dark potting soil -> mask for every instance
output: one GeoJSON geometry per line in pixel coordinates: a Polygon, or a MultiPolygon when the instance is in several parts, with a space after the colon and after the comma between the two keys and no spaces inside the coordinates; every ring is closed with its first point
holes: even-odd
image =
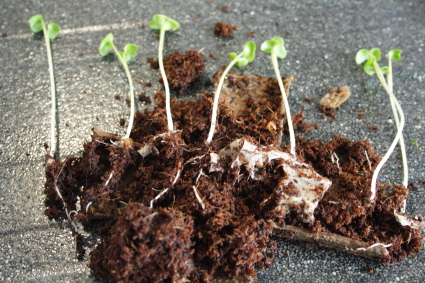
{"type": "MultiPolygon", "coordinates": [[[[99,231],[103,241],[91,252],[89,266],[97,276],[116,282],[170,282],[175,281],[212,282],[219,278],[249,280],[255,277],[255,268],[269,267],[278,248],[272,237],[273,233],[289,239],[316,243],[334,248],[346,250],[387,263],[398,262],[408,255],[417,253],[422,245],[421,230],[401,225],[393,212],[400,211],[408,192],[405,187],[378,183],[376,199],[370,202],[372,173],[380,158],[368,141],[353,142],[335,134],[331,141],[307,141],[297,137],[297,159],[293,163],[308,163],[316,172],[333,182],[321,198],[308,223],[301,217],[307,205],[302,202],[291,207],[291,211],[279,216],[274,206],[281,198],[282,194],[298,195],[293,186],[282,186],[282,180],[288,177],[282,169],[283,164],[277,159],[256,167],[255,176],[246,163],[235,167],[235,159],[225,155],[217,162],[213,160],[216,153],[235,150],[231,145],[237,139],[243,140],[256,147],[258,152],[289,152],[288,146],[280,148],[279,132],[282,134],[284,113],[280,111],[281,96],[276,80],[254,76],[246,76],[230,73],[223,90],[220,107],[214,138],[210,144],[205,143],[209,130],[213,97],[211,93],[204,92],[201,99],[195,101],[183,100],[171,100],[175,132],[168,132],[164,93],[156,93],[156,107],[153,111],[137,112],[129,140],[123,140],[118,136],[94,127],[92,140],[85,143],[82,157],[70,157],[61,162],[54,158],[46,157],[46,214],[52,218],[72,219],[86,226],[105,223],[99,231]],[[69,212],[77,209],[77,201],[80,208],[77,214],[70,216],[69,212]]],[[[297,125],[302,125],[302,113],[293,117],[297,125]]],[[[287,90],[292,80],[290,77],[284,79],[287,90]]]]}
{"type": "Polygon", "coordinates": [[[214,34],[224,37],[229,37],[233,36],[233,31],[237,31],[238,29],[239,28],[235,25],[229,23],[219,22],[220,23],[216,23],[214,29],[214,34]]]}
{"type": "MultiPolygon", "coordinates": [[[[205,57],[202,53],[198,51],[191,50],[185,52],[185,55],[177,51],[164,58],[164,67],[170,87],[177,89],[181,93],[185,90],[203,74],[205,66],[205,57]]],[[[160,67],[158,61],[152,58],[147,59],[150,64],[152,68],[157,69],[160,67]]],[[[161,76],[159,80],[163,86],[164,84],[161,76]]]]}

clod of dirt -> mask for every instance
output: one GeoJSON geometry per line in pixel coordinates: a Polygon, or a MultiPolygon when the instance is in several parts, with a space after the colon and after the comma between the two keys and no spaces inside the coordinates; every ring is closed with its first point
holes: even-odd
{"type": "MultiPolygon", "coordinates": [[[[182,92],[188,88],[191,84],[203,74],[205,66],[205,56],[201,53],[197,51],[191,50],[192,51],[187,51],[183,54],[179,52],[175,52],[170,55],[164,59],[164,67],[167,78],[170,86],[178,89],[182,92]]],[[[160,82],[163,84],[162,78],[160,78],[160,82]]]]}
{"type": "MultiPolygon", "coordinates": [[[[423,239],[420,235],[424,223],[420,217],[408,217],[401,211],[409,190],[401,186],[378,183],[375,203],[369,203],[372,172],[381,159],[368,141],[355,142],[336,136],[330,142],[297,140],[297,154],[288,158],[288,148],[279,149],[277,134],[282,127],[281,96],[276,80],[259,77],[229,74],[223,90],[222,100],[229,103],[220,103],[215,139],[207,146],[205,142],[210,124],[213,94],[204,92],[200,101],[171,100],[174,125],[180,131],[168,132],[163,92],[156,93],[156,109],[137,112],[130,138],[123,141],[119,136],[94,128],[92,140],[86,143],[81,157],[70,157],[60,163],[56,158],[46,158],[46,213],[49,217],[68,219],[69,212],[81,208],[72,220],[88,225],[109,222],[102,229],[102,241],[92,253],[89,267],[99,276],[117,282],[213,282],[220,278],[250,280],[256,275],[255,267],[263,268],[271,265],[273,254],[266,253],[266,249],[277,250],[272,232],[285,237],[348,251],[387,263],[399,262],[409,254],[418,254],[423,239]],[[299,186],[308,181],[306,186],[299,186]]],[[[288,89],[292,78],[288,77],[285,81],[288,89]]]]}
{"type": "Polygon", "coordinates": [[[321,99],[320,104],[328,108],[336,108],[338,107],[349,98],[351,94],[350,89],[348,86],[343,86],[341,87],[336,87],[329,90],[327,94],[321,99]]]}
{"type": "Polygon", "coordinates": [[[214,34],[219,35],[217,36],[229,37],[233,36],[233,31],[237,31],[238,29],[239,28],[235,25],[229,23],[219,22],[220,23],[216,23],[214,29],[214,34]]]}
{"type": "MultiPolygon", "coordinates": [[[[256,119],[251,121],[251,123],[256,123],[272,132],[277,134],[277,145],[281,144],[282,131],[284,124],[284,118],[281,114],[283,108],[281,95],[276,78],[267,78],[256,75],[241,75],[231,72],[229,72],[225,80],[219,99],[220,105],[226,105],[232,110],[235,115],[240,116],[242,121],[249,121],[246,116],[248,114],[256,119]],[[248,110],[251,108],[254,112],[248,110]],[[262,108],[266,110],[261,111],[262,108]]],[[[294,78],[292,75],[286,78],[282,78],[287,96],[289,96],[289,89],[294,78]]],[[[215,81],[215,87],[216,89],[223,71],[220,71],[214,75],[215,81]]]]}
{"type": "Polygon", "coordinates": [[[162,282],[167,281],[180,282],[192,272],[193,267],[190,263],[193,252],[191,238],[193,231],[193,220],[183,213],[162,208],[151,209],[138,203],[132,203],[125,208],[121,217],[111,227],[108,234],[91,254],[91,260],[89,266],[96,275],[115,282],[162,282]]]}
{"type": "MultiPolygon", "coordinates": [[[[164,59],[164,67],[167,77],[169,85],[174,88],[178,89],[180,93],[185,90],[202,75],[204,71],[206,58],[203,54],[194,50],[190,50],[192,51],[187,51],[183,54],[179,52],[175,52],[170,55],[164,59]]],[[[148,63],[150,64],[153,69],[159,69],[159,64],[157,59],[151,58],[147,58],[148,63]]],[[[163,85],[162,76],[159,80],[163,85]]]]}

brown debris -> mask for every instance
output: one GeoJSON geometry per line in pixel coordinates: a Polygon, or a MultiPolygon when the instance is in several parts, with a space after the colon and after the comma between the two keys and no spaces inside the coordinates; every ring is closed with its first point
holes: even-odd
{"type": "MultiPolygon", "coordinates": [[[[319,125],[317,124],[309,125],[304,119],[304,111],[302,111],[297,114],[294,115],[290,118],[292,118],[293,128],[296,130],[301,130],[302,132],[306,132],[319,127],[319,125]]],[[[285,124],[284,127],[284,131],[289,134],[289,130],[287,124],[285,124]]]]}
{"type": "Polygon", "coordinates": [[[343,87],[336,87],[329,90],[327,94],[321,99],[320,104],[328,108],[336,108],[338,107],[349,98],[351,94],[350,89],[350,88],[346,86],[341,86],[343,87]]]}
{"type": "Polygon", "coordinates": [[[229,23],[219,22],[220,23],[216,23],[214,29],[214,34],[224,37],[229,37],[233,36],[233,31],[237,31],[238,29],[239,28],[235,25],[229,23]]]}
{"type": "MultiPolygon", "coordinates": [[[[205,56],[201,53],[192,49],[191,51],[187,51],[183,54],[179,52],[175,52],[170,55],[164,59],[164,67],[170,87],[177,88],[182,92],[185,90],[195,81],[203,74],[205,66],[205,56]]],[[[160,78],[160,82],[163,84],[162,78],[160,78]]]]}
{"type": "Polygon", "coordinates": [[[337,119],[337,116],[333,113],[335,113],[335,109],[333,108],[328,108],[324,106],[320,107],[320,112],[324,113],[322,115],[322,119],[325,118],[325,115],[330,117],[334,119],[337,119]]]}

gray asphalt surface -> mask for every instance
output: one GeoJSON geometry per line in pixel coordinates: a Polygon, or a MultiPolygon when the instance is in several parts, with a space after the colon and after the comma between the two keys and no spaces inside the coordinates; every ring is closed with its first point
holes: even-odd
{"type": "MultiPolygon", "coordinates": [[[[105,130],[122,134],[125,130],[119,126],[119,118],[127,118],[128,109],[124,101],[114,100],[116,94],[127,95],[127,80],[117,61],[104,61],[97,52],[99,42],[109,32],[114,32],[116,44],[121,50],[126,43],[132,42],[140,46],[139,55],[129,63],[133,77],[143,82],[153,82],[152,88],[135,83],[136,93],[146,92],[150,95],[161,86],[157,83],[158,72],[149,67],[145,58],[158,56],[156,34],[140,24],[147,24],[154,13],[162,13],[181,22],[181,30],[168,34],[165,47],[166,54],[176,51],[201,50],[208,56],[204,82],[223,65],[228,63],[227,53],[240,51],[244,41],[253,40],[259,46],[263,41],[278,35],[285,39],[289,57],[279,63],[282,75],[294,74],[295,78],[291,88],[290,104],[293,113],[298,113],[304,105],[306,122],[317,123],[321,126],[302,137],[329,140],[333,132],[355,140],[369,139],[380,154],[384,154],[395,134],[394,125],[387,116],[392,115],[387,95],[376,78],[368,76],[354,62],[356,51],[361,48],[379,47],[384,53],[393,48],[403,49],[403,60],[394,63],[394,90],[406,114],[405,138],[409,165],[410,181],[419,185],[419,189],[409,194],[407,212],[411,215],[425,215],[424,167],[425,101],[425,1],[295,1],[162,1],[81,1],[50,0],[46,1],[21,1],[3,0],[0,5],[0,32],[6,35],[0,39],[0,110],[2,115],[0,130],[0,282],[103,282],[94,277],[86,266],[89,261],[77,261],[70,227],[50,220],[43,213],[43,159],[46,152],[43,145],[50,138],[50,98],[48,68],[44,41],[30,33],[27,21],[34,14],[43,13],[46,21],[59,23],[63,30],[52,44],[58,101],[59,150],[62,158],[79,153],[85,140],[89,140],[92,127],[98,125],[105,130]],[[321,118],[318,102],[328,89],[344,85],[351,87],[352,96],[336,113],[338,119],[321,118]],[[239,26],[232,39],[222,39],[213,34],[214,24],[220,21],[229,22],[239,26]],[[365,119],[356,119],[357,110],[363,108],[365,119]],[[377,126],[379,131],[368,130],[367,126],[377,126]],[[413,145],[411,139],[418,139],[419,147],[413,145]],[[227,13],[220,10],[227,4],[227,13]],[[217,60],[208,57],[211,52],[217,60]],[[252,30],[254,37],[246,35],[252,30]],[[304,101],[307,96],[312,103],[304,101]]],[[[423,282],[425,278],[425,253],[409,257],[401,263],[386,266],[364,259],[323,248],[280,242],[282,249],[271,268],[259,272],[257,280],[261,282],[423,282]],[[373,273],[366,271],[371,266],[373,273]]],[[[274,73],[267,54],[258,51],[256,60],[240,72],[272,77],[274,73]]],[[[380,181],[402,183],[400,155],[398,150],[384,168],[380,181]]],[[[196,96],[199,89],[188,91],[187,96],[196,96]]],[[[91,248],[96,242],[96,237],[88,238],[91,248]]],[[[138,103],[139,110],[147,106],[138,103]]]]}

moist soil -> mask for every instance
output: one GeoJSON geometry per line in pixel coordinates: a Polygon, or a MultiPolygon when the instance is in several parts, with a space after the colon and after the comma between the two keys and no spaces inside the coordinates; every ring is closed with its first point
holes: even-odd
{"type": "Polygon", "coordinates": [[[218,36],[227,37],[231,37],[233,36],[233,32],[238,30],[238,27],[235,25],[229,23],[219,22],[220,23],[216,23],[214,27],[214,34],[218,36]]]}
{"type": "MultiPolygon", "coordinates": [[[[210,144],[205,144],[210,126],[213,94],[204,91],[198,100],[171,100],[175,132],[168,132],[164,93],[157,91],[155,110],[137,113],[130,138],[125,140],[115,134],[104,132],[98,127],[93,128],[92,140],[85,143],[81,157],[69,157],[62,162],[57,159],[46,158],[45,211],[50,218],[62,218],[81,223],[86,227],[100,225],[101,241],[91,253],[89,267],[97,276],[116,282],[213,282],[218,279],[249,281],[256,277],[255,268],[271,267],[275,252],[279,249],[272,235],[276,234],[286,239],[309,242],[348,251],[386,263],[398,262],[408,255],[418,253],[422,243],[421,230],[401,225],[393,213],[400,210],[409,191],[402,186],[379,183],[375,201],[369,201],[373,170],[381,159],[368,141],[351,141],[336,134],[331,141],[307,141],[297,136],[297,162],[304,162],[312,166],[316,172],[332,181],[332,185],[324,194],[314,212],[314,222],[307,223],[297,216],[303,212],[303,204],[283,215],[277,215],[273,205],[282,190],[288,192],[293,188],[282,188],[278,181],[286,177],[278,160],[272,160],[259,170],[260,178],[252,178],[247,166],[235,166],[232,158],[222,158],[218,164],[221,170],[212,170],[213,154],[225,149],[235,140],[242,139],[266,150],[289,152],[289,147],[280,145],[284,116],[281,112],[281,97],[276,79],[230,73],[226,82],[221,103],[214,138],[210,144]],[[72,217],[67,211],[77,211],[72,217]]],[[[302,112],[293,118],[300,129],[310,130],[317,125],[309,126],[302,120],[302,112]]],[[[287,89],[293,77],[283,78],[287,89]]]]}

